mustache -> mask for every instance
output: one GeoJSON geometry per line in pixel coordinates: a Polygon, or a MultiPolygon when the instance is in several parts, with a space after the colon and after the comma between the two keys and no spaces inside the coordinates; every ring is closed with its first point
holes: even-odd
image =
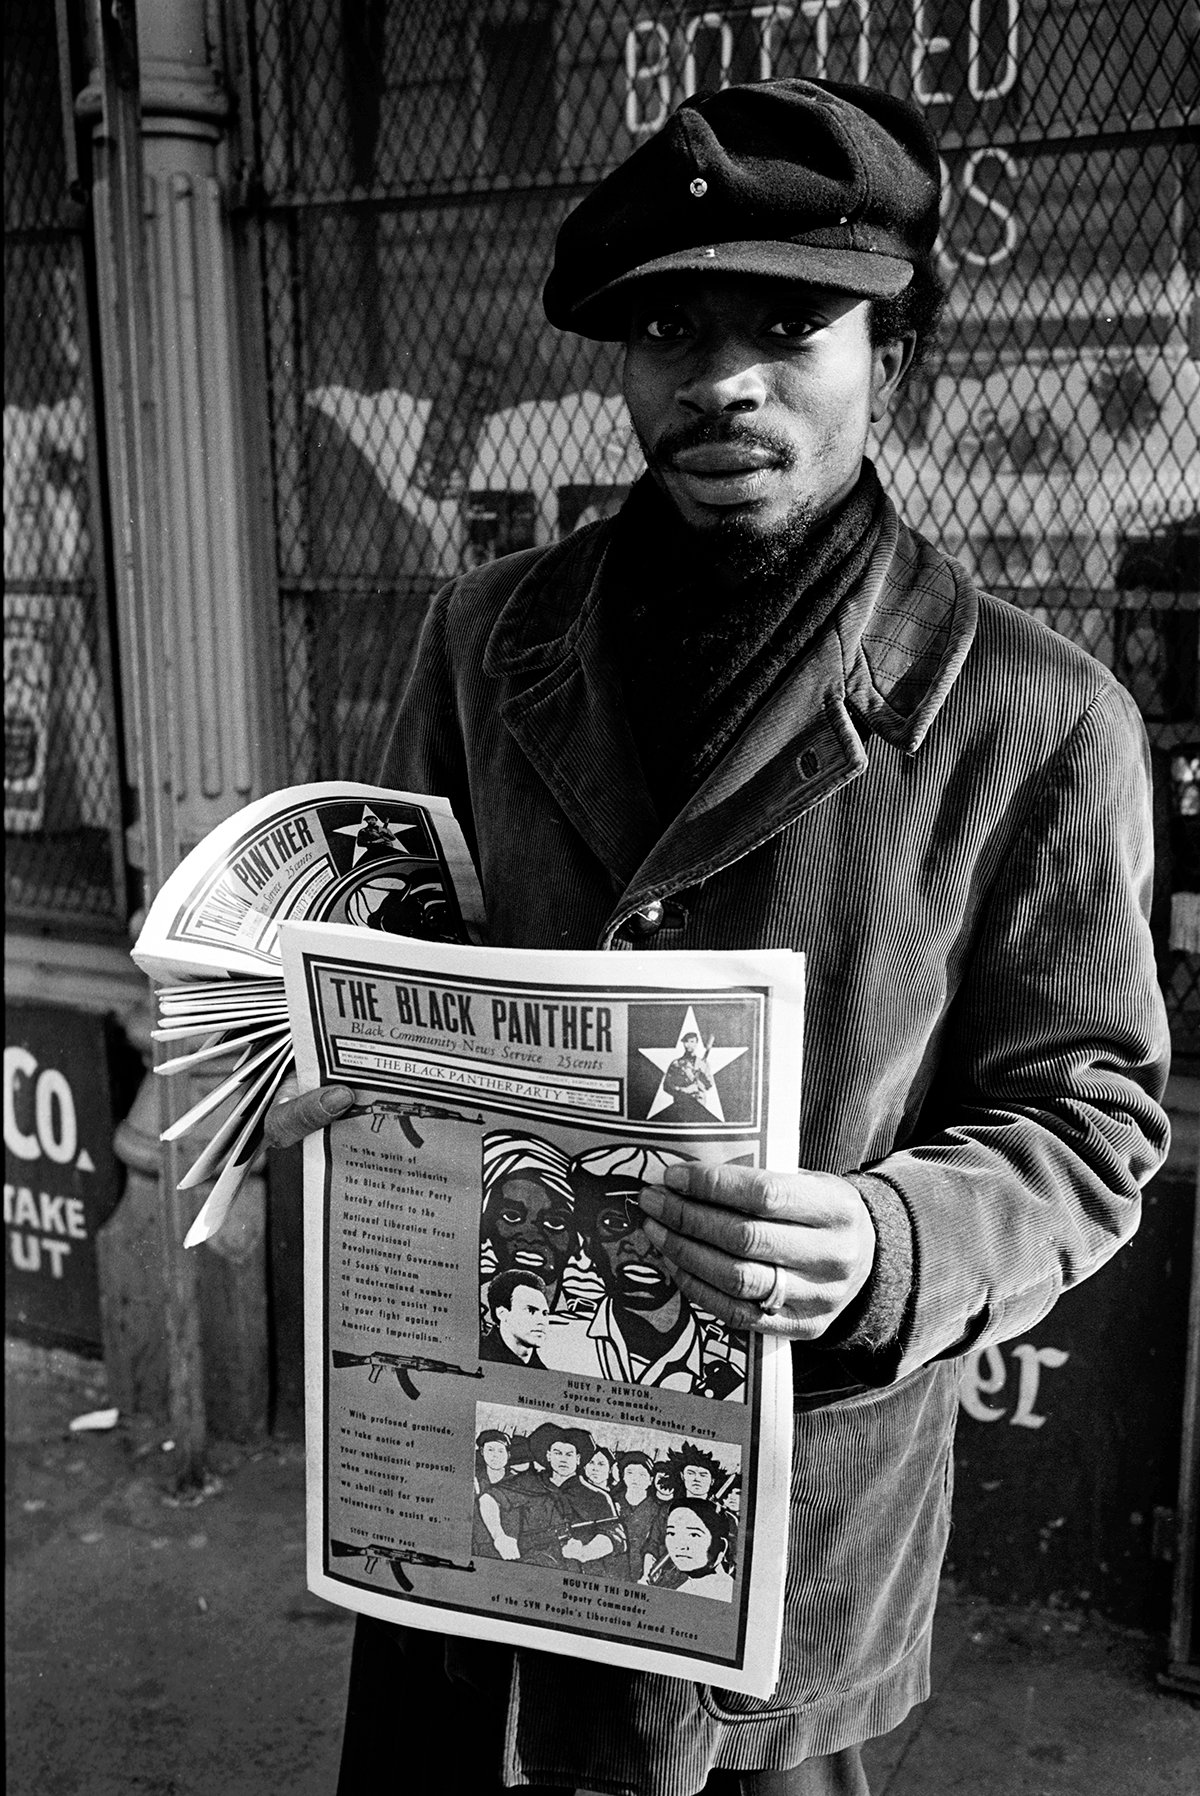
{"type": "Polygon", "coordinates": [[[786,438],[766,429],[752,427],[736,419],[712,418],[699,420],[663,434],[651,448],[643,441],[642,448],[648,462],[659,465],[670,464],[680,452],[713,445],[745,447],[767,452],[781,468],[791,468],[795,459],[794,447],[786,438]]]}

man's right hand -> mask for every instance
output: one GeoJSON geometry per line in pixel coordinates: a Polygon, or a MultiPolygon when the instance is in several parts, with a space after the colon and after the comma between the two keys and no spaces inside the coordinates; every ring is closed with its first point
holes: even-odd
{"type": "Polygon", "coordinates": [[[318,1129],[326,1127],[353,1107],[354,1094],[345,1086],[335,1085],[318,1088],[299,1094],[294,1080],[288,1080],[281,1086],[280,1093],[263,1122],[266,1147],[274,1149],[290,1147],[318,1129]]]}

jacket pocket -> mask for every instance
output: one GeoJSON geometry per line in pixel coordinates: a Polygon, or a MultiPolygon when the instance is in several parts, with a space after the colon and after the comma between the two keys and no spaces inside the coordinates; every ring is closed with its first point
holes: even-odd
{"type": "Polygon", "coordinates": [[[790,1495],[789,1549],[780,1673],[774,1693],[766,1700],[706,1687],[700,1697],[708,1713],[725,1722],[748,1721],[790,1712],[880,1684],[928,1639],[948,1532],[950,1458],[957,1407],[958,1367],[940,1364],[922,1369],[901,1384],[797,1415],[790,1495]]]}

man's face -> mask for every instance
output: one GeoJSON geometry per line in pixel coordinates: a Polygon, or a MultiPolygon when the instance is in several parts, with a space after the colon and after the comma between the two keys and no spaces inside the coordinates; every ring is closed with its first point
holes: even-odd
{"type": "Polygon", "coordinates": [[[692,1497],[707,1497],[711,1491],[713,1480],[712,1472],[706,1467],[696,1464],[688,1464],[682,1468],[682,1479],[685,1495],[692,1497]]]}
{"type": "Polygon", "coordinates": [[[615,1190],[598,1209],[591,1224],[588,1242],[592,1257],[609,1294],[631,1309],[646,1311],[660,1309],[678,1291],[667,1265],[644,1232],[644,1218],[636,1194],[615,1190]]]}
{"type": "Polygon", "coordinates": [[[911,352],[905,343],[875,348],[870,344],[867,302],[834,290],[760,278],[684,274],[636,288],[622,386],[649,469],[686,524],[720,549],[769,562],[772,548],[798,546],[815,520],[851,491],[858,479],[871,420],[883,416],[911,352]]]}
{"type": "Polygon", "coordinates": [[[510,1307],[498,1306],[496,1314],[501,1336],[513,1351],[528,1351],[539,1347],[545,1340],[548,1330],[549,1304],[544,1294],[531,1286],[519,1286],[514,1290],[510,1307]]]}
{"type": "Polygon", "coordinates": [[[531,1272],[551,1283],[557,1282],[576,1244],[572,1214],[564,1200],[532,1178],[517,1176],[503,1180],[486,1202],[483,1220],[483,1235],[493,1243],[498,1271],[517,1270],[531,1272]]]}
{"type": "Polygon", "coordinates": [[[685,1054],[690,1057],[694,1057],[698,1051],[699,1047],[699,1037],[693,1034],[688,1034],[683,1037],[682,1042],[682,1047],[685,1054]]]}
{"type": "Polygon", "coordinates": [[[565,1441],[556,1441],[550,1445],[547,1454],[547,1460],[552,1480],[556,1483],[560,1483],[575,1474],[579,1463],[579,1452],[573,1445],[565,1441]]]}
{"type": "Polygon", "coordinates": [[[502,1441],[489,1440],[482,1446],[482,1456],[486,1466],[494,1470],[502,1470],[506,1466],[508,1458],[508,1449],[502,1441]]]}

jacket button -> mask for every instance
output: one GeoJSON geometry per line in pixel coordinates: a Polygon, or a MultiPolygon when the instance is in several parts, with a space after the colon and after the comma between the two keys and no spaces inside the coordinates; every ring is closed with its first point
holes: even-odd
{"type": "Polygon", "coordinates": [[[648,937],[656,933],[662,925],[664,917],[664,906],[661,900],[654,900],[632,914],[625,922],[624,929],[627,935],[635,939],[648,937]]]}
{"type": "Polygon", "coordinates": [[[806,748],[799,757],[799,771],[804,778],[811,779],[819,772],[821,763],[817,752],[812,748],[806,748]]]}

